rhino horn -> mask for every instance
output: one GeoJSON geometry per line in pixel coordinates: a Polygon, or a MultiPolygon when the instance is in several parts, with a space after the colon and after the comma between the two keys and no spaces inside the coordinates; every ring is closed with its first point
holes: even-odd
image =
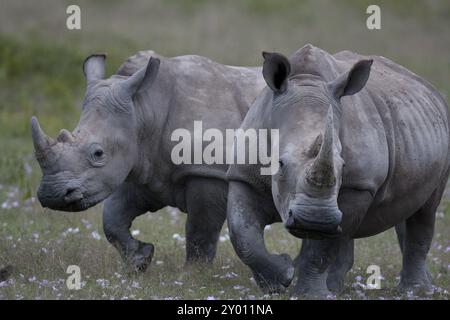
{"type": "Polygon", "coordinates": [[[332,106],[330,105],[327,113],[324,132],[321,146],[317,156],[307,173],[306,178],[308,183],[320,188],[330,188],[334,186],[336,182],[336,179],[334,171],[334,150],[333,135],[334,127],[332,106]]]}
{"type": "Polygon", "coordinates": [[[31,120],[31,128],[33,141],[36,154],[45,154],[45,153],[50,145],[53,144],[53,139],[47,136],[42,130],[36,117],[33,116],[31,120]]]}
{"type": "Polygon", "coordinates": [[[64,142],[62,143],[71,142],[74,140],[73,137],[72,133],[65,129],[61,129],[59,133],[59,134],[56,139],[59,142],[64,142]]]}

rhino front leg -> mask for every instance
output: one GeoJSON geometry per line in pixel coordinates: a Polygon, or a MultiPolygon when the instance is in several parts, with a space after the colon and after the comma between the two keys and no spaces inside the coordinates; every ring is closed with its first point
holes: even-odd
{"type": "Polygon", "coordinates": [[[217,244],[221,229],[224,223],[226,216],[226,199],[227,185],[224,181],[196,178],[187,183],[186,198],[187,210],[188,214],[186,224],[186,263],[205,263],[207,264],[212,263],[216,253],[217,244]]]}
{"type": "Polygon", "coordinates": [[[231,241],[236,252],[239,257],[251,270],[257,283],[264,292],[271,293],[279,292],[289,286],[294,276],[294,269],[292,259],[286,254],[277,255],[268,253],[264,241],[264,227],[268,224],[274,222],[272,218],[268,218],[264,213],[264,201],[245,184],[240,182],[230,182],[228,195],[227,218],[231,241]]]}
{"type": "Polygon", "coordinates": [[[325,298],[331,294],[327,285],[328,270],[331,264],[334,262],[339,250],[340,240],[336,239],[315,240],[303,239],[299,257],[297,260],[297,271],[298,279],[296,284],[291,293],[291,295],[309,298],[325,298]]]}
{"type": "MultiPolygon", "coordinates": [[[[354,240],[349,237],[344,235],[338,240],[338,249],[337,254],[328,271],[327,283],[328,289],[335,293],[340,293],[343,289],[345,276],[352,267],[354,262],[354,240]]],[[[372,199],[370,192],[366,191],[347,189],[344,188],[340,190],[338,199],[339,207],[345,215],[343,216],[353,217],[346,221],[345,229],[352,229],[348,221],[359,220],[366,214],[367,210],[371,203],[372,199]]]]}
{"type": "Polygon", "coordinates": [[[343,238],[340,240],[338,252],[335,260],[330,267],[328,271],[327,284],[328,289],[335,293],[341,293],[344,288],[344,282],[345,276],[352,267],[354,262],[354,239],[343,238]]]}
{"type": "Polygon", "coordinates": [[[129,230],[134,219],[138,216],[147,212],[144,199],[139,191],[133,185],[124,184],[105,201],[103,213],[103,222],[104,232],[107,239],[119,252],[122,258],[132,271],[137,271],[144,272],[151,262],[154,252],[154,245],[139,241],[133,238],[129,230]]]}
{"type": "Polygon", "coordinates": [[[415,214],[406,220],[404,237],[403,242],[403,264],[399,286],[400,291],[405,291],[428,292],[432,290],[431,277],[427,270],[426,262],[426,258],[431,245],[434,232],[435,216],[442,194],[443,188],[435,191],[431,197],[422,208],[418,210],[415,214]]]}
{"type": "MultiPolygon", "coordinates": [[[[343,290],[345,277],[348,272],[352,267],[354,262],[354,239],[342,238],[340,242],[338,252],[336,258],[329,268],[326,282],[328,289],[334,293],[341,293],[343,290]]],[[[299,254],[295,260],[295,265],[298,270],[301,265],[301,254],[299,254]]],[[[307,244],[302,243],[302,249],[304,244],[305,246],[307,244]]]]}

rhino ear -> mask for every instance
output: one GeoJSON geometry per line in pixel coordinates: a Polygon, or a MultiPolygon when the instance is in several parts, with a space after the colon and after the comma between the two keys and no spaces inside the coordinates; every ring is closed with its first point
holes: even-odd
{"type": "Polygon", "coordinates": [[[99,80],[104,78],[105,70],[105,66],[106,54],[92,54],[86,58],[83,64],[83,71],[86,78],[88,84],[92,82],[93,81],[99,80]]]}
{"type": "Polygon", "coordinates": [[[372,63],[373,63],[373,60],[361,60],[354,65],[351,70],[341,75],[337,78],[327,84],[328,88],[336,99],[339,100],[341,97],[355,94],[359,92],[365,85],[369,77],[372,63]]]}
{"type": "Polygon", "coordinates": [[[281,93],[287,89],[288,79],[291,70],[291,66],[289,61],[283,54],[275,53],[263,52],[262,54],[265,60],[263,66],[263,76],[267,84],[274,92],[281,93]]]}
{"type": "Polygon", "coordinates": [[[160,60],[156,58],[151,57],[148,62],[147,66],[142,68],[136,72],[123,82],[123,88],[128,92],[131,97],[142,88],[149,88],[152,84],[157,76],[160,64],[160,60]]]}

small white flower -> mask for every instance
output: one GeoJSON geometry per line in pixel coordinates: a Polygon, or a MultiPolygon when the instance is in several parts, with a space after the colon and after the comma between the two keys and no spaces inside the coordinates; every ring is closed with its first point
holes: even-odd
{"type": "Polygon", "coordinates": [[[109,280],[105,279],[98,279],[97,278],[96,283],[103,288],[105,288],[109,286],[109,280]]]}
{"type": "Polygon", "coordinates": [[[179,242],[183,242],[185,241],[185,237],[183,237],[177,233],[173,234],[172,238],[177,241],[179,242]]]}
{"type": "Polygon", "coordinates": [[[28,162],[25,162],[24,165],[24,170],[28,175],[32,173],[32,168],[28,162]]]}
{"type": "Polygon", "coordinates": [[[96,240],[100,240],[101,238],[100,234],[95,230],[91,233],[91,236],[96,240]]]}
{"type": "Polygon", "coordinates": [[[92,228],[92,224],[87,220],[85,219],[80,220],[82,221],[82,222],[86,228],[86,229],[90,229],[92,228]]]}
{"type": "Polygon", "coordinates": [[[138,236],[140,234],[140,230],[136,229],[131,231],[132,236],[138,236]]]}

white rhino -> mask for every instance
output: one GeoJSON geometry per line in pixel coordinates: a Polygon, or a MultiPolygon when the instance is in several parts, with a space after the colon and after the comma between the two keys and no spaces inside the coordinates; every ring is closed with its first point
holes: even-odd
{"type": "Polygon", "coordinates": [[[296,264],[298,280],[292,293],[296,295],[328,295],[329,289],[338,290],[342,289],[344,275],[353,265],[353,239],[372,236],[398,225],[403,258],[400,288],[406,290],[421,288],[429,289],[431,284],[426,267],[426,257],[430,247],[434,230],[435,214],[449,175],[450,157],[449,111],[445,101],[433,86],[413,73],[386,58],[377,56],[363,56],[346,50],[333,55],[307,44],[288,59],[278,53],[264,53],[263,74],[268,86],[254,102],[243,122],[241,129],[279,129],[279,171],[271,176],[260,176],[260,165],[231,165],[228,172],[229,185],[227,218],[232,242],[237,254],[251,269],[262,289],[273,291],[288,286],[295,273],[288,255],[271,255],[264,246],[264,226],[281,220],[292,235],[303,239],[301,252],[296,264]]]}
{"type": "Polygon", "coordinates": [[[130,233],[129,229],[134,218],[149,211],[156,211],[166,206],[176,207],[188,214],[186,225],[186,258],[188,262],[196,261],[211,262],[215,255],[218,237],[226,216],[227,186],[226,175],[227,165],[185,164],[175,165],[171,160],[171,150],[177,142],[171,141],[171,133],[178,128],[186,128],[192,132],[194,121],[202,121],[204,129],[215,128],[222,131],[239,127],[252,101],[264,86],[260,68],[237,67],[222,65],[200,56],[161,57],[150,50],[129,58],[118,70],[118,74],[105,79],[105,55],[91,55],[85,61],[83,67],[87,82],[87,88],[80,120],[73,133],[63,129],[55,140],[46,136],[40,127],[36,118],[32,117],[32,132],[36,157],[44,174],[38,192],[38,198],[42,206],[64,211],[82,211],[104,200],[104,230],[107,238],[119,251],[122,256],[134,269],[144,271],[153,258],[154,246],[134,239],[130,233]]]}

